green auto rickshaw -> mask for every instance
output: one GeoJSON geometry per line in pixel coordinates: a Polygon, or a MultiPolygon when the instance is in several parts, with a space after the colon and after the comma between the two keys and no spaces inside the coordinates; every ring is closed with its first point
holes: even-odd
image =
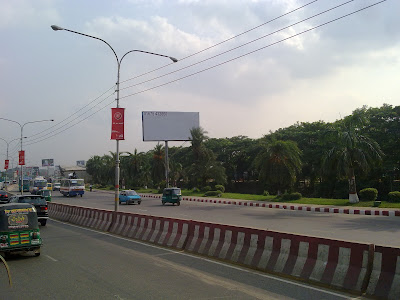
{"type": "Polygon", "coordinates": [[[52,195],[51,190],[45,189],[44,189],[39,192],[42,197],[44,197],[47,202],[51,202],[52,195]]]}
{"type": "Polygon", "coordinates": [[[181,189],[179,188],[174,187],[172,188],[166,188],[163,190],[162,201],[162,205],[165,205],[165,203],[171,203],[174,205],[176,204],[178,207],[180,204],[180,202],[182,198],[181,191],[181,189]]]}
{"type": "Polygon", "coordinates": [[[6,258],[11,253],[24,253],[33,251],[36,257],[40,255],[40,248],[42,244],[39,228],[36,210],[32,205],[25,203],[10,203],[8,204],[0,205],[0,254],[6,258]]]}

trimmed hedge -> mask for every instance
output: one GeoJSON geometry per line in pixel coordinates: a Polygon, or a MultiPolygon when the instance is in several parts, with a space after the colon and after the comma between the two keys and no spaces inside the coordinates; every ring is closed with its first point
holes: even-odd
{"type": "Polygon", "coordinates": [[[375,201],[377,198],[378,194],[378,190],[374,188],[367,188],[360,190],[359,194],[360,196],[360,201],[375,201]]]}
{"type": "Polygon", "coordinates": [[[215,190],[220,191],[222,192],[220,193],[224,193],[225,191],[225,187],[222,185],[215,185],[215,190]]]}
{"type": "Polygon", "coordinates": [[[302,194],[298,192],[293,192],[295,193],[289,193],[291,194],[287,193],[283,194],[281,197],[282,200],[298,200],[302,198],[302,194]]]}
{"type": "Polygon", "coordinates": [[[204,186],[202,189],[203,192],[206,192],[211,191],[212,188],[209,186],[204,186]]]}
{"type": "Polygon", "coordinates": [[[388,195],[388,200],[389,202],[400,203],[400,191],[393,191],[395,192],[390,192],[388,195]]]}
{"type": "Polygon", "coordinates": [[[206,197],[221,197],[222,193],[221,191],[208,191],[203,195],[206,197]]]}

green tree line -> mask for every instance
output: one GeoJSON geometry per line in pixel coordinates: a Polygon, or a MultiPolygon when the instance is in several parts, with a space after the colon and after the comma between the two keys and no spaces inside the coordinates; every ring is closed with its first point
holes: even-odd
{"type": "MultiPolygon", "coordinates": [[[[224,185],[227,192],[252,193],[262,193],[267,190],[270,194],[278,194],[286,192],[299,192],[308,197],[341,198],[349,198],[350,202],[358,202],[357,192],[363,188],[372,187],[378,189],[380,198],[384,200],[389,191],[399,190],[400,170],[400,106],[384,105],[378,108],[363,107],[355,110],[351,115],[331,123],[322,121],[314,122],[300,122],[288,127],[269,132],[259,139],[254,139],[244,136],[237,136],[229,138],[209,138],[204,128],[195,128],[191,130],[190,147],[169,147],[169,162],[170,185],[186,188],[207,189],[216,185],[224,185]]],[[[162,144],[157,144],[154,149],[146,152],[139,152],[135,149],[121,154],[121,185],[130,188],[146,187],[161,188],[165,186],[165,152],[162,144]]],[[[103,185],[113,185],[115,176],[115,153],[111,152],[102,156],[92,156],[87,163],[87,172],[93,177],[93,183],[103,185]]]]}

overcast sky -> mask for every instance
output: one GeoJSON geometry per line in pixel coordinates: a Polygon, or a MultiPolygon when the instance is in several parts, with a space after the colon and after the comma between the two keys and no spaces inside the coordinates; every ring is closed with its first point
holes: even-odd
{"type": "MultiPolygon", "coordinates": [[[[164,54],[180,60],[175,64],[166,58],[135,52],[127,55],[121,63],[121,81],[120,106],[126,108],[125,141],[120,142],[120,151],[146,151],[154,147],[156,142],[142,142],[141,111],[184,111],[200,113],[200,124],[213,139],[241,135],[258,139],[269,132],[300,122],[333,121],[350,114],[355,109],[363,106],[378,107],[385,103],[399,106],[400,36],[400,0],[390,0],[318,28],[313,28],[377,2],[368,0],[356,0],[318,16],[313,16],[347,1],[327,0],[312,1],[280,0],[251,1],[221,0],[206,1],[186,0],[175,1],[151,0],[78,0],[0,0],[0,116],[21,123],[50,119],[56,121],[27,124],[23,127],[24,147],[28,167],[40,165],[43,158],[54,158],[55,164],[73,165],[79,160],[87,160],[94,155],[101,155],[115,150],[115,141],[110,141],[111,123],[111,107],[115,107],[114,85],[117,80],[117,62],[110,48],[103,42],[65,31],[54,31],[49,27],[54,24],[72,30],[98,37],[108,42],[120,58],[128,51],[136,49],[164,54]],[[290,12],[308,3],[304,8],[290,12]]],[[[20,137],[20,128],[18,124],[0,120],[0,138],[9,141],[20,137]]],[[[10,143],[11,164],[17,165],[17,141],[10,143]]],[[[6,143],[0,140],[0,168],[5,163],[6,143]]]]}

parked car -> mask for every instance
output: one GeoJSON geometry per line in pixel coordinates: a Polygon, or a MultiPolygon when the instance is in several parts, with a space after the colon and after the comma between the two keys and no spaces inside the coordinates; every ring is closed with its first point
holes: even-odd
{"type": "Polygon", "coordinates": [[[36,208],[38,220],[41,225],[45,226],[49,217],[48,214],[48,206],[46,200],[43,196],[39,195],[15,195],[10,198],[10,203],[28,203],[32,205],[36,208]]]}
{"type": "Polygon", "coordinates": [[[9,201],[8,193],[6,191],[2,190],[0,190],[0,202],[1,204],[6,203],[10,202],[9,201]]]}
{"type": "Polygon", "coordinates": [[[53,191],[60,191],[61,184],[59,183],[54,183],[53,187],[53,191]]]}
{"type": "Polygon", "coordinates": [[[119,195],[119,204],[124,203],[127,205],[132,203],[134,204],[136,203],[140,205],[141,203],[141,199],[140,195],[137,194],[136,191],[132,190],[122,190],[119,195]]]}

